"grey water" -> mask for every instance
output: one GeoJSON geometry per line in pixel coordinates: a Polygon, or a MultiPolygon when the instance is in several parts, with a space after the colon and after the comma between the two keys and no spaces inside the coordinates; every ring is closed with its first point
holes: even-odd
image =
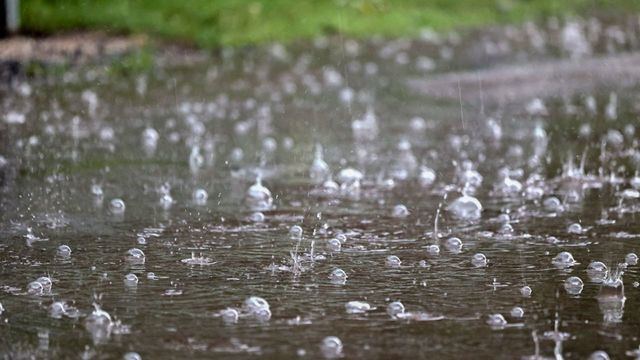
{"type": "Polygon", "coordinates": [[[524,99],[489,100],[478,88],[459,88],[459,97],[432,97],[415,91],[406,82],[441,74],[557,60],[613,56],[638,51],[639,24],[628,19],[602,20],[593,18],[439,35],[425,30],[419,39],[369,39],[320,38],[310,43],[227,50],[191,64],[159,63],[150,71],[122,75],[102,66],[84,66],[33,78],[23,77],[0,90],[0,353],[6,358],[245,358],[251,355],[269,358],[555,358],[582,359],[607,353],[611,358],[633,357],[640,344],[640,311],[637,255],[640,250],[640,120],[640,86],[623,81],[601,84],[588,81],[576,91],[524,99]]]}

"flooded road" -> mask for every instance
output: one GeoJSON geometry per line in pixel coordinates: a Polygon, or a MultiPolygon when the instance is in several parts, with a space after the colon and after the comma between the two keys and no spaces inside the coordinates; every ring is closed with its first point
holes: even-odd
{"type": "Polygon", "coordinates": [[[640,241],[640,154],[639,135],[640,88],[629,81],[575,87],[515,100],[481,92],[482,82],[462,81],[457,94],[442,97],[406,85],[458,70],[467,72],[538,61],[563,63],[596,57],[635,56],[640,28],[635,18],[611,22],[595,20],[561,21],[441,36],[425,31],[419,40],[381,40],[316,39],[312,44],[223,51],[221,55],[191,65],[159,64],[151,72],[125,76],[96,66],[20,81],[0,91],[0,338],[0,352],[7,358],[244,358],[253,355],[269,358],[556,358],[583,359],[606,352],[612,358],[638,357],[640,318],[637,257],[640,241]]]}

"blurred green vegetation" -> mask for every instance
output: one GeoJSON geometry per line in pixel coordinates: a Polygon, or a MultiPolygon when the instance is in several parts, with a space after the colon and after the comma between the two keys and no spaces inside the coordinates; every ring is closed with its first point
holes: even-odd
{"type": "Polygon", "coordinates": [[[539,19],[551,15],[587,15],[595,12],[639,10],[640,0],[253,0],[22,0],[22,23],[26,32],[45,33],[82,29],[93,29],[119,33],[148,34],[156,38],[182,42],[206,48],[212,48],[224,45],[243,45],[274,41],[286,41],[309,38],[323,34],[340,33],[357,37],[364,37],[376,34],[387,36],[415,35],[423,28],[428,27],[437,31],[501,23],[511,23],[539,19]]]}

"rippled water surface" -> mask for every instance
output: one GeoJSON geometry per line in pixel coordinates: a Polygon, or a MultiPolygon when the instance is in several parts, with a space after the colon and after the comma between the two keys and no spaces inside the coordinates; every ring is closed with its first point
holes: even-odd
{"type": "Polygon", "coordinates": [[[432,358],[513,358],[543,356],[583,359],[599,349],[618,359],[639,347],[640,313],[637,267],[627,254],[640,251],[638,112],[640,108],[638,86],[590,85],[580,92],[498,102],[466,97],[461,86],[459,98],[428,97],[407,86],[407,81],[459,69],[471,70],[510,63],[634,52],[638,23],[621,21],[622,25],[587,20],[495,30],[480,34],[455,34],[438,38],[425,32],[421,40],[316,40],[315,44],[230,51],[192,65],[158,65],[151,73],[124,76],[99,67],[75,69],[41,78],[21,80],[1,91],[0,157],[0,304],[0,350],[6,357],[77,358],[119,358],[132,351],[146,358],[263,357],[432,358]],[[480,202],[479,217],[461,215],[457,200],[465,194],[480,202]],[[251,295],[268,301],[267,313],[244,304],[251,295]],[[581,292],[565,288],[566,278],[577,276],[585,283],[581,292]],[[389,316],[387,306],[396,300],[404,304],[404,313],[389,316]],[[341,339],[342,351],[321,344],[328,335],[341,339]],[[609,270],[594,274],[586,270],[592,261],[602,261],[609,270]],[[356,310],[350,301],[365,301],[370,307],[364,314],[356,310]],[[51,289],[32,283],[44,275],[52,279],[51,289]],[[573,256],[575,263],[553,258],[565,250],[573,256]],[[335,269],[343,269],[347,279],[331,278],[335,269]],[[289,233],[296,224],[303,229],[301,238],[289,233]],[[450,246],[454,237],[461,239],[462,249],[450,246]],[[485,254],[486,267],[474,255],[485,254]],[[251,188],[257,181],[269,189],[251,188]],[[321,160],[327,162],[332,184],[321,160]],[[113,199],[124,201],[123,211],[113,199]]]}

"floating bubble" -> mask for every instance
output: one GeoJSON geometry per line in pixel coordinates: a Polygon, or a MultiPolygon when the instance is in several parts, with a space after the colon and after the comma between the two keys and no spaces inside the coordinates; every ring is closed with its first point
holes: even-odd
{"type": "Polygon", "coordinates": [[[439,246],[435,244],[432,244],[427,246],[427,253],[434,256],[439,255],[440,251],[440,247],[439,246]]]}
{"type": "Polygon", "coordinates": [[[255,296],[252,296],[244,300],[244,309],[249,313],[255,313],[265,309],[269,310],[270,308],[269,304],[264,298],[255,296]]]}
{"type": "Polygon", "coordinates": [[[558,267],[561,268],[566,268],[571,267],[577,264],[571,253],[564,251],[562,252],[561,252],[552,259],[552,263],[558,267]]]}
{"type": "Polygon", "coordinates": [[[127,286],[136,286],[138,283],[138,278],[135,274],[131,273],[128,273],[124,278],[124,284],[127,286]]]}
{"type": "Polygon", "coordinates": [[[70,256],[72,251],[71,252],[71,248],[67,245],[61,245],[59,246],[58,246],[56,254],[61,257],[65,257],[65,258],[70,256]]]}
{"type": "Polygon", "coordinates": [[[51,317],[58,319],[65,315],[66,311],[66,305],[64,302],[60,301],[56,301],[51,304],[48,309],[51,317]]]}
{"type": "Polygon", "coordinates": [[[329,240],[328,239],[327,246],[330,252],[340,252],[341,250],[342,243],[336,238],[334,238],[329,240]]]}
{"type": "Polygon", "coordinates": [[[571,295],[578,295],[582,292],[584,285],[583,281],[578,277],[577,276],[574,276],[567,278],[564,283],[564,287],[567,293],[571,295]]]}
{"type": "Polygon", "coordinates": [[[239,316],[239,314],[237,310],[232,308],[228,308],[221,311],[220,310],[220,314],[224,322],[229,324],[236,323],[237,323],[239,316]]]}
{"type": "Polygon", "coordinates": [[[293,225],[289,230],[289,237],[292,239],[301,239],[303,234],[303,229],[298,225],[293,225]]]}
{"type": "Polygon", "coordinates": [[[118,198],[110,200],[109,209],[112,214],[114,214],[119,215],[124,213],[126,208],[124,201],[121,199],[118,198]]]}
{"type": "Polygon", "coordinates": [[[341,269],[337,268],[332,271],[329,277],[332,283],[337,283],[341,284],[345,283],[348,277],[346,273],[346,272],[341,269]]]}
{"type": "Polygon", "coordinates": [[[553,212],[560,212],[564,210],[563,206],[560,200],[556,197],[547,197],[543,202],[543,207],[544,207],[546,211],[553,212]]]}
{"type": "Polygon", "coordinates": [[[27,292],[29,295],[36,296],[42,296],[44,292],[43,286],[40,282],[36,281],[33,281],[28,284],[27,288],[27,292]]]}
{"type": "Polygon", "coordinates": [[[325,358],[332,359],[342,357],[343,345],[341,340],[337,337],[333,336],[328,337],[324,338],[320,346],[322,354],[325,358]]]}
{"type": "Polygon", "coordinates": [[[397,218],[404,218],[408,216],[409,216],[409,211],[405,205],[399,204],[393,208],[392,213],[392,217],[397,218]]]}
{"type": "Polygon", "coordinates": [[[192,199],[194,203],[198,205],[205,205],[208,199],[208,192],[204,189],[200,188],[195,190],[194,190],[192,194],[192,199]]]}
{"type": "Polygon", "coordinates": [[[127,252],[125,256],[125,260],[130,263],[133,264],[144,264],[145,262],[145,255],[143,251],[137,248],[132,248],[127,251],[127,252]]]}
{"type": "Polygon", "coordinates": [[[123,360],[142,360],[142,356],[135,352],[128,352],[123,356],[123,360]]]}
{"type": "Polygon", "coordinates": [[[386,310],[388,315],[392,317],[396,317],[397,315],[402,314],[405,312],[405,308],[403,304],[399,301],[396,301],[389,304],[388,303],[386,310]]]}
{"type": "Polygon", "coordinates": [[[398,256],[393,255],[389,255],[385,260],[385,262],[386,266],[391,267],[398,267],[401,265],[401,261],[398,256]]]}
{"type": "Polygon", "coordinates": [[[637,255],[634,253],[628,253],[625,257],[625,263],[629,265],[637,265],[638,261],[638,255],[637,255]]]}
{"type": "Polygon", "coordinates": [[[498,314],[490,314],[486,322],[490,327],[500,329],[500,328],[504,328],[507,324],[506,320],[502,314],[496,313],[498,314]]]}
{"type": "Polygon", "coordinates": [[[583,229],[581,225],[578,223],[572,223],[574,224],[570,224],[567,229],[567,232],[573,234],[579,234],[583,233],[583,229]]]}
{"type": "Polygon", "coordinates": [[[43,276],[44,277],[39,277],[36,281],[40,283],[42,286],[43,292],[46,293],[50,293],[52,288],[52,281],[49,277],[43,276]]]}
{"type": "Polygon", "coordinates": [[[599,283],[603,281],[607,277],[608,270],[607,266],[603,263],[599,261],[593,261],[588,265],[587,269],[587,273],[591,281],[599,283]]]}
{"type": "Polygon", "coordinates": [[[459,238],[455,237],[451,237],[446,240],[445,245],[446,249],[451,252],[455,254],[459,254],[462,250],[463,244],[461,240],[459,238]]]}
{"type": "Polygon", "coordinates": [[[515,318],[522,318],[524,315],[524,310],[520,307],[516,306],[512,308],[510,312],[510,315],[515,318]]]}
{"type": "Polygon", "coordinates": [[[350,301],[345,304],[345,309],[348,314],[357,314],[366,313],[366,312],[371,310],[371,307],[369,303],[361,301],[350,301]]]}
{"type": "Polygon", "coordinates": [[[160,278],[153,272],[148,272],[147,275],[147,279],[152,280],[157,280],[160,278]]]}
{"type": "Polygon", "coordinates": [[[529,297],[532,295],[532,291],[531,287],[527,286],[522,286],[524,287],[520,288],[520,292],[523,297],[529,297]]]}
{"type": "Polygon", "coordinates": [[[257,223],[260,223],[265,221],[265,215],[261,212],[254,212],[248,217],[249,221],[257,223]]]}
{"type": "Polygon", "coordinates": [[[92,313],[86,317],[84,324],[86,329],[90,332],[93,338],[95,343],[99,343],[103,342],[108,339],[113,329],[114,325],[110,314],[103,310],[96,304],[94,304],[94,309],[92,313]]]}
{"type": "Polygon", "coordinates": [[[463,220],[473,220],[481,218],[482,207],[481,203],[477,198],[467,195],[463,195],[458,198],[448,205],[447,210],[453,214],[457,218],[463,220]]]}
{"type": "Polygon", "coordinates": [[[475,254],[474,254],[471,261],[474,266],[479,268],[480,267],[486,267],[487,265],[487,259],[485,255],[481,253],[477,253],[475,254]]]}
{"type": "Polygon", "coordinates": [[[589,356],[588,360],[610,360],[610,358],[608,354],[604,351],[599,350],[594,352],[589,356]]]}

